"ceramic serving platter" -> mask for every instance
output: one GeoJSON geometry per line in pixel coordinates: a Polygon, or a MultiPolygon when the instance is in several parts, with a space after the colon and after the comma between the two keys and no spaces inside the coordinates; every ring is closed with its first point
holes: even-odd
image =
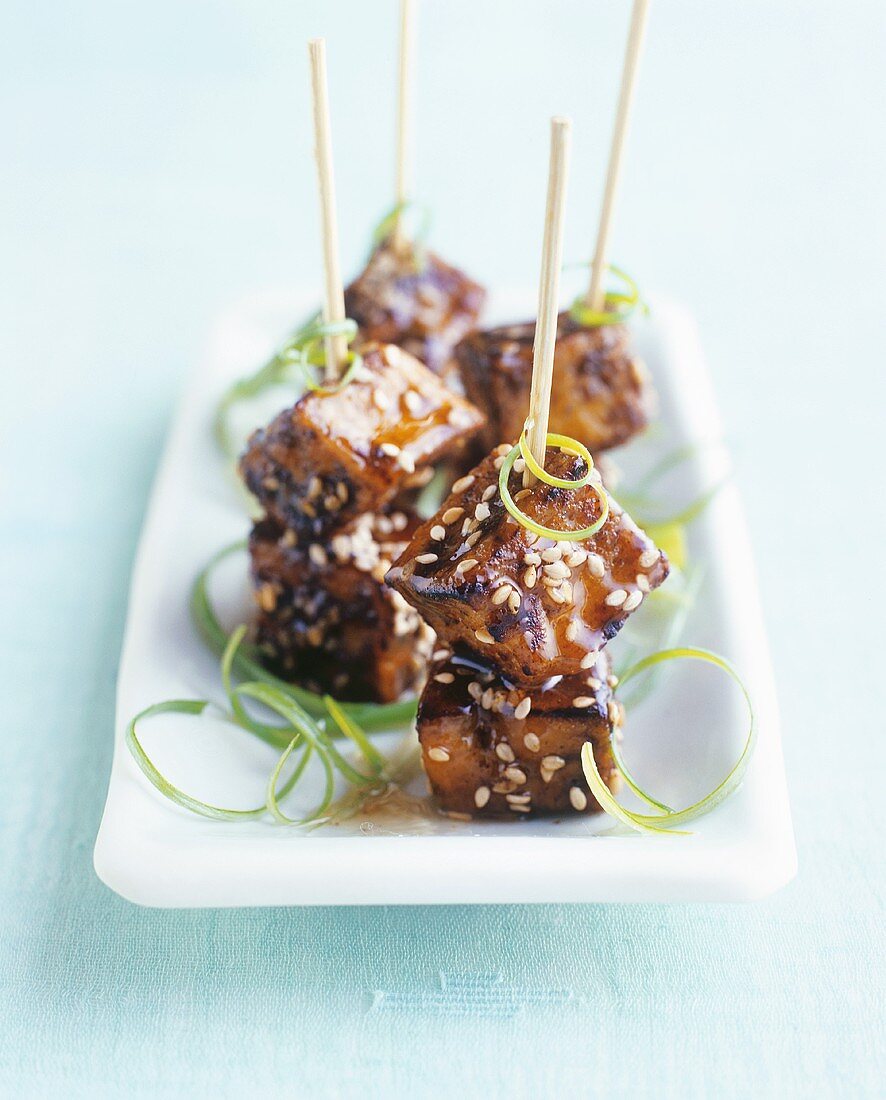
{"type": "MultiPolygon", "coordinates": [[[[106,806],[93,858],[98,875],[113,890],[136,904],[164,907],[351,904],[731,901],[761,898],[791,880],[797,866],[783,767],[776,699],[749,541],[737,491],[731,483],[712,386],[693,320],[681,306],[656,298],[649,317],[636,325],[636,340],[660,395],[656,426],[617,455],[626,494],[662,458],[684,448],[684,456],[655,487],[662,512],[672,511],[721,481],[722,487],[689,531],[689,561],[696,595],[681,634],[685,643],[710,647],[732,659],[752,693],[760,737],[746,780],[735,797],[692,825],[690,836],[647,837],[630,832],[604,815],[547,820],[455,821],[425,809],[390,815],[359,814],[350,821],[310,829],[282,827],[264,819],[231,824],[197,817],[165,800],[144,778],[122,739],[128,719],[149,704],[172,697],[224,701],[216,661],[189,619],[189,592],[195,576],[216,550],[247,535],[249,503],[211,437],[214,403],[229,381],[254,369],[313,304],[298,293],[270,293],[247,300],[222,319],[182,398],[157,475],[134,569],[118,686],[114,757],[106,806]]],[[[718,782],[741,751],[748,722],[737,691],[707,666],[687,662],[667,666],[646,696],[628,709],[623,750],[638,780],[672,806],[688,805],[718,782]]],[[[141,731],[146,749],[167,778],[196,796],[228,807],[260,805],[276,753],[208,712],[199,718],[174,715],[153,718],[141,731]]],[[[246,556],[231,556],[213,579],[212,594],[226,627],[250,619],[246,556]]],[[[658,645],[663,627],[650,601],[610,647],[616,666],[658,645]]],[[[488,315],[493,322],[532,315],[533,294],[500,296],[488,315]]],[[[244,433],[292,399],[278,392],[239,412],[244,433]]],[[[291,812],[310,807],[320,777],[308,775],[292,798],[291,812]]],[[[390,751],[409,731],[376,734],[378,746],[390,751]]]]}

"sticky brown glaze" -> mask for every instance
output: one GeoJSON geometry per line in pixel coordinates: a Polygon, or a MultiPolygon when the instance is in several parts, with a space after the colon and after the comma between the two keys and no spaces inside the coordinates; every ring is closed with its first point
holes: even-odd
{"type": "Polygon", "coordinates": [[[363,339],[399,345],[439,375],[447,374],[453,350],[458,341],[475,326],[486,297],[485,290],[461,271],[446,263],[430,251],[398,253],[388,242],[373,251],[365,269],[345,291],[346,314],[358,323],[363,339]]]}
{"type": "MultiPolygon", "coordinates": [[[[666,558],[610,496],[610,515],[596,536],[581,542],[558,541],[536,536],[507,513],[499,495],[498,475],[509,446],[503,445],[457,483],[437,514],[419,527],[386,577],[446,643],[466,647],[516,683],[539,684],[556,675],[573,676],[592,666],[595,657],[649,593],[663,582],[670,569],[666,558]]],[[[537,522],[552,529],[579,529],[590,525],[600,516],[601,502],[591,483],[575,491],[538,483],[517,501],[524,512],[537,522]]],[[[574,479],[586,472],[583,460],[549,447],[545,467],[552,475],[574,479]]],[[[515,498],[523,493],[521,476],[515,468],[508,483],[515,498]]]]}
{"type": "Polygon", "coordinates": [[[543,686],[526,691],[459,654],[433,662],[420,702],[417,725],[426,773],[439,806],[447,812],[482,817],[506,817],[516,819],[531,814],[595,813],[599,810],[584,778],[580,760],[582,745],[592,742],[596,763],[607,786],[614,789],[617,776],[611,746],[612,735],[620,736],[622,709],[612,696],[609,657],[604,653],[597,658],[595,665],[580,676],[557,678],[543,686]]]}
{"type": "Polygon", "coordinates": [[[434,636],[415,611],[384,583],[384,574],[404,546],[418,521],[398,511],[385,516],[366,515],[325,543],[298,545],[293,533],[268,518],[255,524],[250,538],[251,574],[258,611],[257,641],[267,666],[287,680],[299,682],[312,690],[331,692],[339,699],[381,702],[394,701],[422,679],[434,636]]]}
{"type": "MultiPolygon", "coordinates": [[[[629,331],[622,324],[582,328],[565,313],[559,315],[550,414],[550,430],[575,437],[594,453],[625,443],[647,425],[654,404],[651,384],[643,363],[631,352],[629,331]]],[[[454,349],[466,395],[487,414],[487,427],[481,438],[486,452],[501,440],[518,438],[529,409],[535,322],[472,332],[454,349]]]]}
{"type": "Polygon", "coordinates": [[[456,454],[482,426],[483,417],[474,406],[445,388],[437,377],[412,356],[391,345],[372,345],[363,350],[364,362],[354,379],[337,393],[322,395],[308,391],[293,407],[279,414],[267,427],[254,433],[240,462],[241,475],[268,515],[293,531],[301,544],[324,536],[368,512],[378,512],[441,456],[456,454]]]}

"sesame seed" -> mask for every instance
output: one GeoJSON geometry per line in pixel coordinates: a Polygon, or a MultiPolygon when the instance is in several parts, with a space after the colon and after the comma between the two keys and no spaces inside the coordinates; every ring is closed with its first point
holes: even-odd
{"type": "Polygon", "coordinates": [[[291,548],[295,546],[297,540],[295,532],[291,529],[287,529],[282,536],[281,542],[284,547],[291,548]]]}
{"type": "Polygon", "coordinates": [[[593,577],[602,578],[605,572],[605,563],[602,557],[592,553],[588,555],[587,563],[589,569],[593,577]]]}
{"type": "Polygon", "coordinates": [[[455,506],[447,509],[441,517],[442,523],[448,525],[454,522],[464,514],[464,509],[461,507],[455,506]]]}
{"type": "Polygon", "coordinates": [[[438,555],[434,553],[424,553],[416,556],[415,561],[421,564],[432,564],[438,560],[438,555]]]}
{"type": "Polygon", "coordinates": [[[422,401],[420,396],[417,391],[409,390],[404,396],[403,400],[407,409],[413,416],[417,416],[422,407],[422,401]]]}
{"type": "Polygon", "coordinates": [[[656,563],[659,557],[659,550],[652,548],[645,551],[640,555],[639,562],[640,566],[645,569],[649,568],[656,563]]]}
{"type": "Polygon", "coordinates": [[[512,448],[512,444],[504,442],[498,445],[495,449],[495,453],[502,457],[506,457],[510,452],[512,448]]]}
{"type": "Polygon", "coordinates": [[[494,638],[486,628],[476,629],[474,633],[477,640],[484,644],[494,644],[494,638]]]}
{"type": "Polygon", "coordinates": [[[492,604],[498,606],[505,602],[513,590],[508,582],[502,582],[495,590],[492,597],[492,604]]]}
{"type": "Polygon", "coordinates": [[[434,676],[435,681],[442,684],[449,684],[453,683],[455,678],[453,673],[447,672],[439,673],[434,676]]]}
{"type": "Polygon", "coordinates": [[[553,601],[559,605],[565,605],[567,601],[566,597],[563,593],[559,586],[557,588],[548,588],[548,595],[553,601]]]}
{"type": "Polygon", "coordinates": [[[643,599],[643,593],[639,591],[635,591],[629,594],[623,605],[625,611],[632,611],[639,606],[643,599]]]}
{"type": "Polygon", "coordinates": [[[564,556],[564,560],[569,567],[575,568],[585,563],[588,558],[588,551],[579,548],[572,551],[564,556]]]}
{"type": "Polygon", "coordinates": [[[443,541],[446,537],[446,531],[444,527],[438,524],[431,527],[430,532],[429,531],[430,538],[436,541],[443,541]]]}
{"type": "Polygon", "coordinates": [[[400,362],[402,357],[400,348],[395,345],[386,345],[384,348],[384,356],[389,365],[394,366],[398,365],[400,362]]]}
{"type": "Polygon", "coordinates": [[[324,548],[319,544],[315,543],[310,545],[308,553],[311,561],[318,566],[325,566],[328,562],[328,558],[324,548]]]}
{"type": "Polygon", "coordinates": [[[469,517],[464,520],[462,525],[461,532],[462,536],[465,536],[471,529],[473,520],[469,517]]]}
{"type": "Polygon", "coordinates": [[[496,493],[498,488],[496,484],[492,484],[485,489],[480,500],[487,501],[491,500],[496,493]]]}
{"type": "Polygon", "coordinates": [[[500,470],[504,463],[505,459],[503,456],[495,459],[493,465],[496,470],[500,470]]]}
{"type": "Polygon", "coordinates": [[[452,493],[461,493],[468,489],[474,483],[475,479],[474,475],[468,474],[459,479],[452,485],[452,493]]]}
{"type": "Polygon", "coordinates": [[[398,463],[402,469],[411,474],[415,472],[416,466],[414,457],[409,453],[402,450],[398,457],[398,463]]]}
{"type": "Polygon", "coordinates": [[[618,677],[612,674],[607,677],[607,682],[609,687],[614,689],[618,685],[619,681],[618,677]]]}
{"type": "Polygon", "coordinates": [[[537,579],[537,571],[535,565],[530,565],[525,571],[523,575],[523,581],[526,588],[531,589],[535,586],[537,579]]]}
{"type": "Polygon", "coordinates": [[[525,469],[525,460],[521,458],[515,460],[513,468],[516,473],[523,473],[525,469]]]}
{"type": "Polygon", "coordinates": [[[428,757],[433,761],[442,763],[450,761],[450,754],[447,749],[440,747],[433,747],[428,752],[428,757]]]}
{"type": "Polygon", "coordinates": [[[593,705],[595,701],[593,697],[584,695],[573,697],[573,706],[577,708],[587,708],[593,705]]]}
{"type": "Polygon", "coordinates": [[[524,564],[537,566],[541,565],[541,558],[539,554],[533,551],[534,552],[528,552],[524,554],[523,559],[524,564]]]}
{"type": "Polygon", "coordinates": [[[506,800],[514,807],[527,806],[531,801],[531,794],[525,793],[521,794],[513,793],[508,793],[506,796],[506,800]]]}
{"type": "Polygon", "coordinates": [[[470,814],[456,811],[444,811],[446,816],[454,820],[465,822],[469,822],[473,819],[470,814]]]}
{"type": "Polygon", "coordinates": [[[465,541],[467,547],[472,548],[481,537],[483,532],[477,531],[467,537],[465,541]]]}
{"type": "Polygon", "coordinates": [[[508,605],[509,609],[512,613],[516,614],[520,608],[521,604],[521,598],[519,593],[515,590],[512,590],[508,598],[508,605]]]}
{"type": "Polygon", "coordinates": [[[548,755],[542,759],[541,764],[543,769],[553,772],[562,768],[565,766],[565,760],[561,757],[557,755],[548,755]]]}
{"type": "Polygon", "coordinates": [[[276,606],[277,598],[275,589],[271,584],[265,583],[258,589],[257,596],[258,603],[263,610],[268,612],[273,611],[276,606]]]}
{"type": "MultiPolygon", "coordinates": [[[[524,720],[529,714],[531,707],[531,698],[526,695],[515,708],[514,713],[515,720],[524,720]]],[[[537,743],[537,737],[533,734],[527,734],[527,747],[531,747],[528,744],[528,738],[533,737],[537,743]]],[[[531,750],[536,752],[538,744],[535,749],[531,750]]]]}
{"type": "Polygon", "coordinates": [[[445,660],[451,656],[450,650],[443,648],[435,650],[432,654],[432,659],[436,661],[441,660],[445,660]]]}
{"type": "Polygon", "coordinates": [[[545,565],[543,569],[546,575],[560,579],[564,579],[570,577],[570,572],[569,567],[565,565],[562,561],[558,560],[545,565]]]}
{"type": "Polygon", "coordinates": [[[602,687],[602,682],[597,678],[593,676],[589,676],[586,681],[587,684],[592,690],[597,691],[602,687]]]}
{"type": "Polygon", "coordinates": [[[496,745],[495,752],[497,757],[502,761],[506,763],[514,763],[515,757],[512,747],[506,742],[501,742],[496,745]]]}
{"type": "Polygon", "coordinates": [[[468,558],[460,561],[457,565],[455,571],[456,574],[464,574],[478,565],[478,559],[468,558]]]}
{"type": "Polygon", "coordinates": [[[308,496],[312,499],[320,495],[322,491],[322,483],[319,477],[315,475],[311,479],[308,485],[308,496]]]}
{"type": "Polygon", "coordinates": [[[562,556],[562,550],[556,545],[542,551],[540,556],[541,556],[542,561],[549,563],[559,562],[562,556]]]}
{"type": "Polygon", "coordinates": [[[588,669],[594,666],[598,658],[598,652],[590,652],[585,654],[580,663],[580,667],[583,669],[588,669]]]}
{"type": "Polygon", "coordinates": [[[343,503],[347,502],[349,495],[347,486],[343,481],[336,484],[336,494],[343,503]]]}
{"type": "Polygon", "coordinates": [[[508,809],[517,813],[524,813],[530,810],[529,800],[525,802],[516,803],[514,802],[508,802],[508,809]]]}
{"type": "Polygon", "coordinates": [[[489,517],[490,513],[489,505],[484,502],[477,503],[474,513],[474,518],[478,521],[482,521],[489,517]]]}
{"type": "Polygon", "coordinates": [[[625,603],[628,595],[624,589],[617,589],[607,595],[604,602],[607,606],[618,607],[625,603]]]}
{"type": "Polygon", "coordinates": [[[555,773],[543,767],[540,770],[541,777],[544,783],[549,783],[555,773]]]}
{"type": "Polygon", "coordinates": [[[480,683],[476,681],[470,681],[467,687],[468,692],[474,700],[479,701],[483,693],[483,689],[480,683]]]}
{"type": "Polygon", "coordinates": [[[487,786],[479,786],[474,793],[474,801],[476,806],[481,809],[486,806],[490,799],[491,795],[490,788],[487,786]]]}
{"type": "Polygon", "coordinates": [[[487,687],[483,693],[480,702],[483,707],[488,710],[492,708],[495,696],[495,692],[491,687],[487,687]]]}
{"type": "Polygon", "coordinates": [[[529,732],[524,737],[524,745],[527,750],[531,752],[537,752],[540,748],[540,740],[536,734],[529,732]]]}
{"type": "Polygon", "coordinates": [[[387,442],[380,445],[380,451],[384,454],[390,457],[397,457],[400,453],[400,448],[395,444],[387,442]]]}
{"type": "Polygon", "coordinates": [[[568,641],[573,642],[576,640],[579,630],[579,625],[577,621],[571,620],[568,624],[565,631],[565,637],[568,641]]]}
{"type": "Polygon", "coordinates": [[[643,574],[640,574],[635,578],[635,582],[639,590],[644,593],[648,593],[650,590],[650,584],[647,576],[643,574]]]}
{"type": "Polygon", "coordinates": [[[584,792],[579,787],[571,787],[569,794],[570,803],[575,810],[580,812],[585,810],[587,806],[587,798],[584,792]]]}
{"type": "Polygon", "coordinates": [[[527,783],[527,776],[523,770],[516,766],[510,766],[506,768],[504,773],[505,777],[513,782],[521,785],[527,783]]]}
{"type": "Polygon", "coordinates": [[[532,491],[531,488],[524,488],[515,494],[513,499],[518,502],[527,497],[531,495],[532,491]]]}
{"type": "Polygon", "coordinates": [[[390,401],[386,394],[380,389],[376,388],[373,392],[373,402],[378,409],[383,412],[387,410],[390,406],[390,401]]]}

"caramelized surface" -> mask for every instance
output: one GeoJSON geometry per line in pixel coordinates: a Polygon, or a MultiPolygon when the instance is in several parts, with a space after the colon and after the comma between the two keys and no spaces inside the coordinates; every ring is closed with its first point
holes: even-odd
{"type": "Polygon", "coordinates": [[[365,347],[363,367],[355,378],[338,393],[326,395],[309,392],[251,437],[239,466],[246,483],[270,517],[295,531],[301,543],[337,529],[363,514],[380,510],[439,456],[456,454],[480,428],[483,417],[472,405],[451,392],[417,360],[393,345],[365,347]]]}
{"type": "Polygon", "coordinates": [[[547,685],[529,690],[516,686],[460,655],[435,661],[420,700],[417,726],[425,768],[434,794],[442,810],[461,814],[517,818],[526,814],[560,814],[600,810],[589,791],[581,769],[580,754],[584,742],[593,742],[595,759],[606,784],[613,787],[616,776],[610,741],[613,730],[621,726],[621,707],[612,699],[608,654],[600,654],[594,667],[579,676],[555,679],[547,685]]]}
{"type": "Polygon", "coordinates": [[[346,313],[358,323],[363,339],[395,344],[403,348],[438,374],[444,374],[456,343],[474,327],[486,297],[485,290],[459,270],[447,264],[432,252],[424,250],[417,259],[412,254],[400,255],[386,242],[372,254],[365,269],[345,291],[346,313]]]}
{"type": "MultiPolygon", "coordinates": [[[[507,514],[498,492],[499,469],[509,448],[504,444],[458,483],[435,516],[420,526],[386,577],[388,581],[418,611],[444,642],[468,648],[516,683],[539,684],[556,675],[575,676],[591,665],[597,652],[619,631],[631,612],[667,577],[668,561],[611,498],[609,518],[597,534],[584,542],[555,541],[535,535],[507,514]]],[[[544,526],[556,529],[580,529],[597,520],[601,503],[591,484],[577,490],[558,489],[539,482],[517,501],[524,512],[544,526]]],[[[582,460],[549,447],[545,469],[556,476],[575,478],[586,472],[582,460]]],[[[515,468],[508,483],[515,498],[521,492],[522,478],[515,468]]]]}
{"type": "Polygon", "coordinates": [[[324,544],[297,545],[294,534],[270,519],[255,524],[250,539],[251,573],[258,610],[257,639],[269,667],[283,677],[343,699],[391,702],[420,681],[433,643],[433,634],[399,595],[385,585],[383,576],[391,561],[401,551],[417,521],[399,512],[384,516],[367,515],[324,544]]]}
{"type": "MultiPolygon", "coordinates": [[[[653,397],[645,367],[630,351],[628,330],[619,324],[584,329],[571,320],[567,312],[559,316],[550,412],[550,430],[573,436],[595,453],[624,443],[647,425],[653,397]]],[[[535,322],[470,333],[454,350],[467,396],[487,414],[487,427],[482,438],[485,452],[502,440],[518,438],[529,409],[535,322]]]]}

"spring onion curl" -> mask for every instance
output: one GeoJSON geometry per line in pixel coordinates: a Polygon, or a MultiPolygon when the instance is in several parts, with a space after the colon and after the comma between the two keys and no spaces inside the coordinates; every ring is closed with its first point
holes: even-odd
{"type": "Polygon", "coordinates": [[[372,232],[370,255],[390,238],[399,219],[413,211],[417,216],[417,225],[411,236],[411,249],[417,273],[424,269],[426,262],[426,241],[430,231],[431,219],[430,208],[422,203],[411,201],[397,203],[379,221],[372,232]]]}
{"type": "Polygon", "coordinates": [[[237,381],[224,393],[217,407],[214,422],[214,432],[217,443],[228,457],[235,457],[236,449],[229,420],[231,410],[240,402],[256,397],[271,386],[299,382],[314,392],[324,395],[337,393],[349,383],[362,362],[361,356],[353,350],[348,351],[345,369],[340,379],[333,385],[321,385],[314,376],[314,368],[325,364],[324,340],[329,336],[344,336],[350,344],[357,336],[357,324],[352,320],[325,323],[317,313],[304,322],[268,362],[253,374],[237,381]]]}
{"type": "Polygon", "coordinates": [[[648,312],[648,308],[642,300],[638,285],[624,270],[613,265],[607,265],[607,269],[624,283],[625,290],[607,290],[605,294],[605,302],[603,311],[592,310],[581,295],[575,299],[570,309],[570,318],[582,327],[594,327],[624,323],[637,309],[648,312]]]}
{"type": "Polygon", "coordinates": [[[736,670],[725,658],[705,649],[685,646],[658,651],[640,660],[622,675],[620,686],[654,666],[670,660],[688,659],[706,662],[726,673],[738,686],[746,703],[749,717],[749,727],[744,747],[738,759],[726,777],[706,796],[682,810],[673,810],[641,788],[630,774],[618,750],[613,735],[612,744],[616,765],[629,789],[643,801],[660,812],[653,814],[635,813],[619,803],[603,781],[594,758],[591,742],[585,743],[581,752],[583,770],[590,789],[602,809],[631,828],[642,833],[687,835],[686,831],[674,828],[708,813],[732,794],[742,782],[756,742],[756,719],[749,692],[736,670]]]}
{"type": "Polygon", "coordinates": [[[189,811],[214,820],[234,821],[253,820],[269,814],[280,824],[303,825],[320,823],[333,801],[336,771],[351,785],[350,802],[356,812],[365,796],[382,792],[391,782],[386,771],[386,761],[356,722],[332,699],[325,697],[326,719],[320,723],[286,693],[269,684],[257,681],[232,684],[231,672],[245,633],[245,627],[239,627],[232,635],[221,659],[222,680],[230,710],[221,712],[224,720],[283,750],[267,782],[264,805],[246,809],[234,809],[217,806],[192,796],[175,785],[162,774],[147,754],[138,736],[137,728],[144,719],[171,713],[201,716],[210,704],[207,700],[171,700],[148,707],[133,718],[127,726],[125,737],[126,744],[141,770],[157,790],[175,804],[189,811]],[[287,816],[280,803],[299,783],[309,762],[315,756],[319,759],[324,773],[324,790],[319,802],[307,815],[297,818],[287,816]],[[366,770],[344,758],[333,743],[329,717],[356,746],[366,770]],[[245,700],[251,700],[282,719],[282,723],[267,723],[254,718],[245,706],[245,700]],[[294,753],[298,759],[288,778],[281,784],[283,770],[294,753]]]}
{"type": "MultiPolygon", "coordinates": [[[[285,681],[269,672],[260,662],[257,650],[243,639],[243,632],[234,631],[229,636],[220,623],[209,596],[209,582],[217,567],[230,556],[246,549],[246,542],[239,541],[218,551],[201,571],[195,581],[192,591],[190,605],[193,620],[203,638],[218,656],[228,655],[227,663],[223,662],[222,673],[227,685],[234,674],[271,686],[297,704],[312,717],[323,717],[327,712],[322,696],[285,681]]],[[[390,704],[354,703],[335,704],[347,717],[365,731],[402,727],[413,721],[416,714],[416,700],[410,699],[390,704]]],[[[283,744],[273,734],[269,735],[265,726],[266,740],[282,748],[283,744]]],[[[253,733],[263,736],[259,729],[250,729],[253,733]]]]}
{"type": "Polygon", "coordinates": [[[520,524],[536,535],[558,541],[580,541],[590,538],[602,528],[609,515],[609,503],[607,494],[598,481],[593,479],[594,471],[594,460],[587,448],[571,437],[549,432],[546,437],[546,446],[558,446],[563,450],[581,457],[587,466],[586,474],[575,480],[559,478],[549,474],[535,459],[530,450],[527,439],[527,425],[525,425],[519,441],[508,454],[499,472],[499,492],[506,509],[520,524]],[[541,481],[552,486],[574,490],[590,484],[601,503],[601,514],[593,524],[577,530],[566,531],[545,527],[529,517],[515,503],[508,486],[509,477],[517,458],[522,456],[529,470],[541,481]]]}

